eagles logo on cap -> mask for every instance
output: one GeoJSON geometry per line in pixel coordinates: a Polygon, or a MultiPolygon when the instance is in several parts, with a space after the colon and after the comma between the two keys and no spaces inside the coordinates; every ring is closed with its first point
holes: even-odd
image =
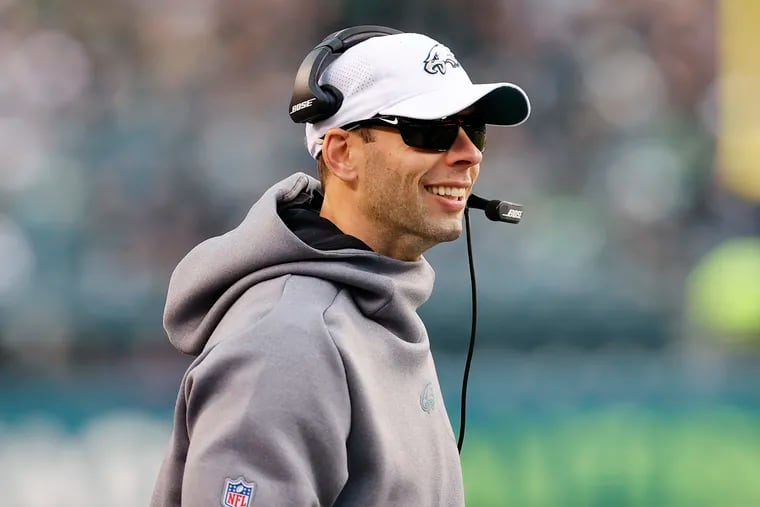
{"type": "Polygon", "coordinates": [[[448,64],[455,69],[461,66],[449,48],[441,44],[435,44],[430,50],[424,62],[425,63],[424,70],[431,74],[439,73],[443,75],[446,73],[446,64],[448,64]]]}

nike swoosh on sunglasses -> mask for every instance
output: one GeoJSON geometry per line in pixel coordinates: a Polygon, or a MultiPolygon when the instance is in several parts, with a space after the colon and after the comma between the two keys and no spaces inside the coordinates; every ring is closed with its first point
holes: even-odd
{"type": "Polygon", "coordinates": [[[405,144],[411,147],[423,150],[441,152],[448,151],[454,143],[461,127],[475,146],[482,152],[485,148],[486,138],[486,126],[484,122],[468,116],[458,116],[433,120],[421,120],[403,117],[385,116],[377,116],[372,118],[349,123],[341,127],[348,131],[363,127],[382,127],[393,128],[398,130],[405,144]]]}

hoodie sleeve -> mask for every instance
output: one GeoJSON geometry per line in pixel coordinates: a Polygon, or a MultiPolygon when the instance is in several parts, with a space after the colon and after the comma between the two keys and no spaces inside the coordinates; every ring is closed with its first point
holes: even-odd
{"type": "Polygon", "coordinates": [[[324,506],[332,505],[347,480],[346,440],[350,429],[350,404],[344,368],[339,353],[324,327],[318,331],[280,319],[266,319],[240,337],[220,341],[187,375],[184,387],[189,445],[182,481],[182,505],[186,507],[227,505],[223,496],[239,491],[242,496],[227,498],[229,505],[324,506]],[[244,504],[246,494],[252,498],[244,504]]]}

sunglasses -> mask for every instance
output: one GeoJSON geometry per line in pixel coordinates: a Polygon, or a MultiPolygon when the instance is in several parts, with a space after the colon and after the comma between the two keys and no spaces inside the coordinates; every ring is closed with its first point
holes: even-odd
{"type": "Polygon", "coordinates": [[[344,130],[350,131],[362,127],[384,127],[398,130],[405,144],[411,147],[423,150],[442,152],[448,151],[454,143],[461,127],[474,145],[482,152],[485,148],[486,136],[486,127],[485,123],[474,118],[464,117],[454,117],[432,120],[421,120],[401,117],[387,116],[377,116],[372,118],[349,123],[343,126],[344,130]]]}

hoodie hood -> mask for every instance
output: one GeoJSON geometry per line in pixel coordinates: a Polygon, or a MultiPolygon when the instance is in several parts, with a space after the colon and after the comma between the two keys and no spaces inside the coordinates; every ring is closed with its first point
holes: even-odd
{"type": "Polygon", "coordinates": [[[255,284],[287,274],[309,276],[328,281],[348,289],[357,305],[364,315],[379,323],[402,339],[416,342],[420,327],[416,311],[431,295],[435,274],[423,256],[418,261],[402,261],[357,248],[318,250],[306,244],[289,229],[278,214],[278,208],[307,201],[320,189],[319,181],[303,173],[297,173],[274,185],[255,203],[239,226],[223,235],[206,240],[191,250],[175,269],[170,280],[164,316],[164,325],[170,341],[178,350],[191,355],[199,355],[212,333],[226,312],[241,295],[255,284]]]}

